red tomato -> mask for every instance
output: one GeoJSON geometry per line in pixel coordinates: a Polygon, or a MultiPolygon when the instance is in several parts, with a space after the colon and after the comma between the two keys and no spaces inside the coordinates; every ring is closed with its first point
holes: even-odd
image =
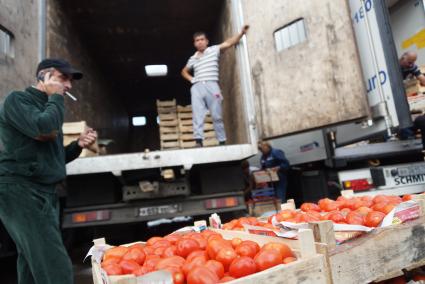
{"type": "Polygon", "coordinates": [[[160,256],[156,255],[147,255],[143,266],[154,269],[153,268],[157,265],[156,264],[161,260],[160,256]]]}
{"type": "Polygon", "coordinates": [[[374,211],[371,208],[363,206],[363,207],[358,208],[356,211],[357,212],[364,216],[366,216],[369,212],[374,211]]]}
{"type": "Polygon", "coordinates": [[[138,248],[139,249],[144,250],[145,245],[140,243],[135,243],[137,244],[134,244],[128,247],[128,249],[138,248]]]}
{"type": "Polygon", "coordinates": [[[129,248],[124,246],[119,246],[108,249],[105,253],[103,259],[105,260],[111,257],[117,258],[121,258],[128,252],[129,248]]]}
{"type": "Polygon", "coordinates": [[[230,265],[234,259],[238,257],[238,256],[234,249],[229,247],[225,247],[220,250],[219,251],[216,256],[215,259],[223,264],[224,267],[226,271],[227,271],[230,265]]]}
{"type": "Polygon", "coordinates": [[[297,260],[295,257],[286,257],[283,261],[284,264],[287,264],[293,262],[297,260]]]}
{"type": "Polygon", "coordinates": [[[173,244],[173,245],[177,243],[177,241],[181,239],[182,237],[182,236],[176,233],[172,234],[171,234],[164,237],[164,239],[168,241],[172,244],[173,244]]]}
{"type": "Polygon", "coordinates": [[[261,250],[275,250],[279,252],[281,256],[281,257],[282,262],[284,258],[293,256],[293,253],[288,245],[282,243],[270,242],[269,242],[262,247],[261,250]]]}
{"type": "Polygon", "coordinates": [[[243,277],[252,274],[256,272],[256,264],[252,258],[248,257],[240,257],[238,258],[234,259],[229,268],[229,272],[230,276],[237,278],[243,277]]]}
{"type": "Polygon", "coordinates": [[[186,261],[190,261],[196,257],[199,256],[204,256],[205,260],[208,260],[209,258],[207,252],[203,250],[197,250],[192,252],[186,257],[186,261]]]}
{"type": "Polygon", "coordinates": [[[222,237],[219,233],[209,230],[205,230],[201,232],[201,235],[208,241],[210,236],[218,236],[222,238],[222,237]]]}
{"type": "Polygon", "coordinates": [[[132,260],[136,261],[139,265],[143,265],[146,256],[143,250],[137,247],[132,247],[134,248],[130,248],[128,252],[124,255],[122,259],[125,260],[132,260]]]}
{"type": "Polygon", "coordinates": [[[203,265],[215,273],[218,277],[218,278],[222,278],[224,275],[225,270],[223,265],[221,262],[214,260],[209,260],[203,265]]]}
{"type": "Polygon", "coordinates": [[[319,213],[314,211],[310,211],[303,214],[301,214],[301,222],[309,223],[310,222],[321,221],[320,216],[318,216],[314,214],[312,214],[313,212],[318,214],[320,215],[319,213]]]}
{"type": "Polygon", "coordinates": [[[179,256],[173,256],[169,257],[161,259],[156,263],[155,268],[156,270],[160,270],[163,269],[167,267],[174,267],[181,268],[185,263],[185,259],[179,256]]]}
{"type": "Polygon", "coordinates": [[[194,257],[191,261],[186,260],[186,261],[182,268],[184,274],[187,276],[191,270],[192,271],[195,267],[202,266],[204,266],[206,263],[207,262],[204,256],[196,256],[198,257],[194,257]]]}
{"type": "Polygon", "coordinates": [[[330,203],[334,202],[334,201],[328,198],[324,198],[324,199],[319,200],[318,205],[322,211],[325,211],[325,207],[326,207],[328,203],[330,203]]]}
{"type": "Polygon", "coordinates": [[[284,209],[276,214],[276,220],[279,222],[285,221],[289,219],[294,218],[294,217],[296,213],[294,210],[284,209]]]}
{"type": "Polygon", "coordinates": [[[359,225],[364,225],[364,216],[358,212],[354,211],[351,212],[346,215],[346,220],[348,224],[359,225]]]}
{"type": "Polygon", "coordinates": [[[107,265],[102,267],[108,275],[119,275],[123,274],[123,271],[120,265],[116,263],[111,263],[107,265]]]}
{"type": "Polygon", "coordinates": [[[107,266],[111,264],[119,264],[119,263],[121,259],[116,257],[110,257],[102,261],[101,266],[102,267],[107,266]]]}
{"type": "Polygon", "coordinates": [[[153,255],[155,250],[152,246],[145,246],[144,249],[143,249],[146,255],[153,255]]]}
{"type": "Polygon", "coordinates": [[[257,271],[262,271],[269,268],[277,265],[282,264],[282,257],[280,253],[276,250],[262,250],[255,256],[254,260],[256,264],[257,271]]]}
{"type": "Polygon", "coordinates": [[[383,211],[382,212],[386,215],[390,213],[396,206],[397,205],[391,204],[387,204],[383,209],[383,211]]]}
{"type": "Polygon", "coordinates": [[[199,246],[199,247],[201,250],[205,250],[207,245],[207,241],[202,235],[198,234],[194,235],[193,234],[190,238],[198,242],[199,246]]]}
{"type": "Polygon", "coordinates": [[[171,267],[169,266],[161,269],[164,270],[168,271],[172,274],[173,282],[175,284],[183,284],[185,279],[184,275],[180,268],[171,266],[171,267]]]}
{"type": "Polygon", "coordinates": [[[233,249],[234,248],[235,248],[240,244],[242,243],[242,239],[238,238],[233,238],[231,241],[233,249]]]}
{"type": "Polygon", "coordinates": [[[234,280],[236,279],[230,276],[224,276],[224,277],[220,279],[219,283],[224,283],[229,282],[233,280],[234,280]]]}
{"type": "Polygon", "coordinates": [[[122,270],[122,273],[125,274],[129,274],[134,273],[132,272],[141,266],[135,261],[133,260],[122,260],[119,264],[122,270]]]}
{"type": "Polygon", "coordinates": [[[147,246],[151,246],[158,241],[164,239],[161,237],[151,237],[146,243],[147,246]]]}
{"type": "Polygon", "coordinates": [[[369,227],[376,227],[381,223],[385,216],[385,214],[381,212],[375,211],[371,211],[373,212],[369,212],[365,218],[365,225],[369,227]]]}
{"type": "Polygon", "coordinates": [[[158,240],[151,246],[154,248],[164,247],[166,248],[171,246],[172,245],[168,240],[164,239],[160,240],[158,240]]]}
{"type": "Polygon", "coordinates": [[[244,256],[254,258],[258,251],[257,252],[256,248],[250,245],[246,244],[240,244],[235,250],[238,255],[240,256],[244,256]]]}
{"type": "Polygon", "coordinates": [[[372,199],[374,200],[372,200],[374,204],[381,203],[388,203],[388,199],[387,196],[381,195],[377,195],[372,199]]]}
{"type": "Polygon", "coordinates": [[[177,249],[176,250],[176,254],[182,257],[186,257],[192,252],[196,250],[200,250],[200,246],[198,242],[196,240],[190,239],[182,239],[178,241],[176,245],[177,249]]]}
{"type": "Polygon", "coordinates": [[[153,254],[160,256],[162,256],[167,247],[163,247],[161,246],[156,248],[155,247],[153,254]]]}
{"type": "Polygon", "coordinates": [[[201,266],[202,267],[198,267],[194,268],[191,272],[190,271],[187,277],[187,284],[214,284],[218,282],[219,280],[218,276],[213,272],[209,269],[201,266]]]}
{"type": "Polygon", "coordinates": [[[215,259],[216,255],[218,252],[220,250],[225,247],[229,247],[232,248],[231,244],[222,239],[217,239],[213,238],[215,239],[210,240],[207,245],[207,252],[210,259],[215,259]]]}
{"type": "Polygon", "coordinates": [[[324,217],[328,220],[330,220],[334,222],[335,223],[345,223],[346,221],[344,216],[341,212],[337,211],[333,211],[329,213],[324,217]]]}
{"type": "Polygon", "coordinates": [[[407,201],[412,200],[413,196],[414,195],[408,194],[407,194],[402,197],[402,201],[407,201]]]}
{"type": "Polygon", "coordinates": [[[350,208],[345,208],[340,211],[344,216],[348,215],[349,212],[350,214],[351,210],[350,208]]]}
{"type": "Polygon", "coordinates": [[[320,207],[316,204],[312,203],[303,203],[300,208],[301,208],[302,211],[306,212],[311,211],[315,211],[319,212],[321,211],[320,207]]]}
{"type": "Polygon", "coordinates": [[[162,254],[161,257],[166,258],[164,257],[168,257],[176,255],[176,251],[177,249],[175,245],[171,246],[166,248],[165,249],[162,254]]]}
{"type": "Polygon", "coordinates": [[[376,211],[383,212],[385,207],[388,203],[389,202],[382,202],[378,203],[375,203],[372,207],[371,206],[372,210],[376,211]]]}

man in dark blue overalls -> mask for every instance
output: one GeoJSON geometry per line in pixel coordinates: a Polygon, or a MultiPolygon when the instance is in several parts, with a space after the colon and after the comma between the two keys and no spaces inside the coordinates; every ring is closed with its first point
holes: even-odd
{"type": "Polygon", "coordinates": [[[287,172],[290,166],[289,162],[285,156],[284,152],[278,149],[272,148],[268,142],[261,141],[263,142],[259,142],[258,147],[262,154],[261,159],[261,165],[262,169],[271,169],[276,171],[278,175],[279,179],[276,190],[277,197],[281,199],[282,203],[286,202],[287,178],[287,172]]]}

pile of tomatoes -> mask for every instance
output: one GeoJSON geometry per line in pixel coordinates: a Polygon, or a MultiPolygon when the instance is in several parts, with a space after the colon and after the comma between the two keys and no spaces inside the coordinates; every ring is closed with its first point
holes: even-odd
{"type": "Polygon", "coordinates": [[[271,242],[260,247],[256,242],[237,238],[226,240],[219,234],[210,230],[205,230],[200,233],[191,232],[184,234],[175,233],[164,237],[152,237],[144,244],[139,243],[128,246],[119,246],[111,248],[105,252],[101,266],[108,275],[132,274],[139,276],[158,270],[167,270],[172,274],[174,283],[179,284],[183,283],[194,284],[222,283],[258,272],[280,264],[286,264],[296,260],[295,255],[287,245],[282,243],[271,242]]]}
{"type": "Polygon", "coordinates": [[[322,199],[317,203],[303,203],[299,210],[293,210],[287,209],[279,211],[278,213],[268,218],[268,222],[261,222],[255,218],[251,217],[244,217],[233,220],[223,225],[223,229],[228,230],[244,230],[244,225],[248,225],[261,226],[270,229],[277,229],[271,224],[274,217],[277,222],[307,223],[316,221],[329,220],[339,224],[344,224],[361,225],[369,227],[378,227],[386,215],[400,203],[412,199],[412,195],[406,195],[402,197],[396,196],[378,195],[374,197],[367,196],[347,198],[340,196],[336,201],[328,198],[322,199]]]}

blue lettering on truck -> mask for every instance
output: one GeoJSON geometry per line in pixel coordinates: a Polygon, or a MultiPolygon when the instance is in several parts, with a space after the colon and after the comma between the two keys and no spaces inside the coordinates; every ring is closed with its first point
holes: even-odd
{"type": "Polygon", "coordinates": [[[354,15],[354,20],[357,24],[358,23],[363,19],[364,19],[365,15],[365,11],[363,10],[366,10],[366,13],[370,11],[372,8],[373,7],[372,4],[373,3],[372,0],[368,0],[364,1],[365,5],[360,7],[360,8],[354,15]]]}
{"type": "Polygon", "coordinates": [[[398,177],[394,179],[395,183],[395,185],[404,185],[421,183],[425,182],[425,174],[420,174],[422,175],[418,175],[408,176],[398,177]]]}
{"type": "MultiPolygon", "coordinates": [[[[366,85],[367,85],[367,91],[368,93],[374,90],[378,87],[377,83],[378,79],[378,76],[375,74],[373,77],[369,78],[366,85]]],[[[382,71],[379,71],[379,81],[382,87],[387,81],[387,74],[384,70],[380,70],[382,71]]]]}

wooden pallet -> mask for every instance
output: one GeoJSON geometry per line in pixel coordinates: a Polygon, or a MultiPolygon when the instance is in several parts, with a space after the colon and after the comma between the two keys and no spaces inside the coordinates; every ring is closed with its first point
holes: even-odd
{"type": "Polygon", "coordinates": [[[179,149],[179,131],[178,124],[177,109],[176,100],[174,99],[170,101],[161,101],[157,100],[157,108],[159,120],[160,139],[160,143],[161,149],[179,149]]]}

